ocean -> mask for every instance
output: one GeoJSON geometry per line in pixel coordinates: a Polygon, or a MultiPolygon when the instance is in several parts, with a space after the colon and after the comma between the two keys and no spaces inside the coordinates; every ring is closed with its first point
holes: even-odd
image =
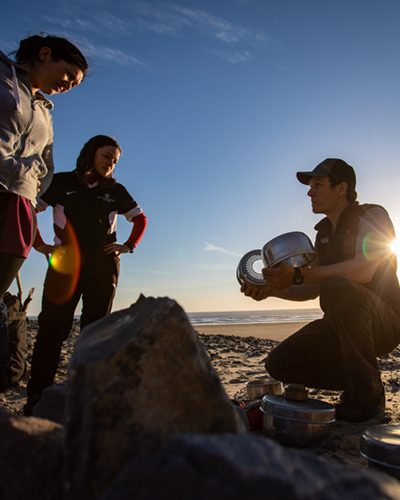
{"type": "MultiPolygon", "coordinates": [[[[194,326],[203,325],[243,324],[283,323],[292,322],[308,322],[322,317],[322,311],[319,309],[304,308],[304,309],[261,310],[259,311],[233,311],[211,312],[206,312],[186,313],[194,326]]],[[[37,320],[37,316],[29,316],[30,319],[37,320]]],[[[80,316],[76,315],[74,319],[79,320],[80,316]]]]}
{"type": "Polygon", "coordinates": [[[193,325],[211,325],[234,324],[252,324],[267,323],[279,323],[311,321],[322,317],[322,311],[319,309],[289,309],[285,310],[272,310],[250,311],[209,312],[188,313],[189,319],[193,325]]]}

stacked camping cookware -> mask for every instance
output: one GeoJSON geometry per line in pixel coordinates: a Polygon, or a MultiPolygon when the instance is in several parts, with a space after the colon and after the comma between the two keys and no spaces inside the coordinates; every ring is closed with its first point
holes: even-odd
{"type": "Polygon", "coordinates": [[[316,254],[313,246],[308,236],[301,232],[289,232],[274,238],[264,245],[261,250],[252,250],[246,253],[241,259],[238,265],[236,273],[240,285],[247,284],[259,286],[268,286],[267,282],[264,278],[261,272],[257,267],[275,267],[284,264],[294,267],[302,267],[311,263],[315,258],[316,254]]]}
{"type": "MultiPolygon", "coordinates": [[[[260,427],[263,433],[284,444],[297,447],[307,447],[319,442],[328,436],[332,425],[335,420],[335,410],[333,406],[325,402],[310,398],[305,387],[301,385],[292,384],[283,389],[282,383],[268,377],[263,379],[248,382],[246,387],[249,400],[253,402],[247,407],[251,409],[256,408],[261,414],[261,423],[260,427]]],[[[276,237],[265,244],[261,250],[253,250],[245,254],[240,261],[237,270],[237,279],[241,285],[246,284],[268,287],[268,283],[264,278],[261,271],[262,267],[274,267],[284,264],[294,267],[303,267],[313,262],[316,256],[314,248],[309,238],[303,232],[289,232],[276,237]]]]}

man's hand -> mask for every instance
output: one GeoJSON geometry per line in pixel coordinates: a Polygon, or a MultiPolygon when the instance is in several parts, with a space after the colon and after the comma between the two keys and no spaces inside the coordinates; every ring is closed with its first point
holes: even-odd
{"type": "Polygon", "coordinates": [[[248,296],[257,301],[261,301],[270,296],[271,288],[267,285],[257,285],[243,284],[241,287],[241,292],[245,294],[244,295],[248,296]]]}
{"type": "Polygon", "coordinates": [[[130,252],[130,250],[127,246],[123,244],[119,244],[115,242],[116,243],[111,243],[106,245],[104,248],[105,253],[108,254],[113,254],[117,255],[130,252]]]}
{"type": "Polygon", "coordinates": [[[293,280],[294,268],[289,266],[285,264],[280,265],[272,268],[263,268],[262,273],[264,277],[268,282],[268,283],[273,290],[283,290],[289,287],[293,284],[293,280]]]}

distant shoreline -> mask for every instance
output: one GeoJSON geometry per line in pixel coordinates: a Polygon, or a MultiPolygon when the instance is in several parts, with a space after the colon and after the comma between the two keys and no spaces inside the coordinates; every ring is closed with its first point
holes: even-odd
{"type": "Polygon", "coordinates": [[[279,341],[283,340],[298,330],[311,321],[295,322],[265,323],[235,324],[203,325],[201,324],[193,325],[193,328],[199,332],[205,334],[211,334],[232,335],[244,337],[254,336],[263,339],[275,340],[279,341]]]}
{"type": "MultiPolygon", "coordinates": [[[[313,320],[313,319],[302,321],[284,321],[280,322],[234,323],[206,324],[197,324],[192,321],[192,325],[195,330],[204,334],[217,334],[229,336],[230,335],[241,337],[256,337],[263,339],[274,340],[279,341],[283,340],[313,320]]],[[[38,318],[37,316],[28,316],[28,319],[37,322],[38,318]]],[[[75,321],[79,321],[80,316],[74,316],[75,321]]]]}

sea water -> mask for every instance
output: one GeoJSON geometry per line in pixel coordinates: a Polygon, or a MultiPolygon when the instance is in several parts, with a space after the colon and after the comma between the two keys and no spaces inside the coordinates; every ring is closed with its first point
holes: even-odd
{"type": "MultiPolygon", "coordinates": [[[[233,311],[211,312],[192,312],[187,313],[190,320],[193,325],[212,325],[235,324],[253,324],[276,323],[307,322],[322,318],[323,312],[317,308],[305,308],[303,309],[262,310],[258,311],[233,311]]],[[[37,316],[30,316],[29,319],[37,320],[37,316]]],[[[79,320],[80,316],[75,316],[75,320],[79,320]]]]}
{"type": "Polygon", "coordinates": [[[234,324],[286,323],[289,322],[306,322],[321,318],[323,314],[320,309],[296,309],[274,310],[248,311],[211,312],[204,312],[188,313],[189,319],[193,325],[211,325],[234,324]]]}

